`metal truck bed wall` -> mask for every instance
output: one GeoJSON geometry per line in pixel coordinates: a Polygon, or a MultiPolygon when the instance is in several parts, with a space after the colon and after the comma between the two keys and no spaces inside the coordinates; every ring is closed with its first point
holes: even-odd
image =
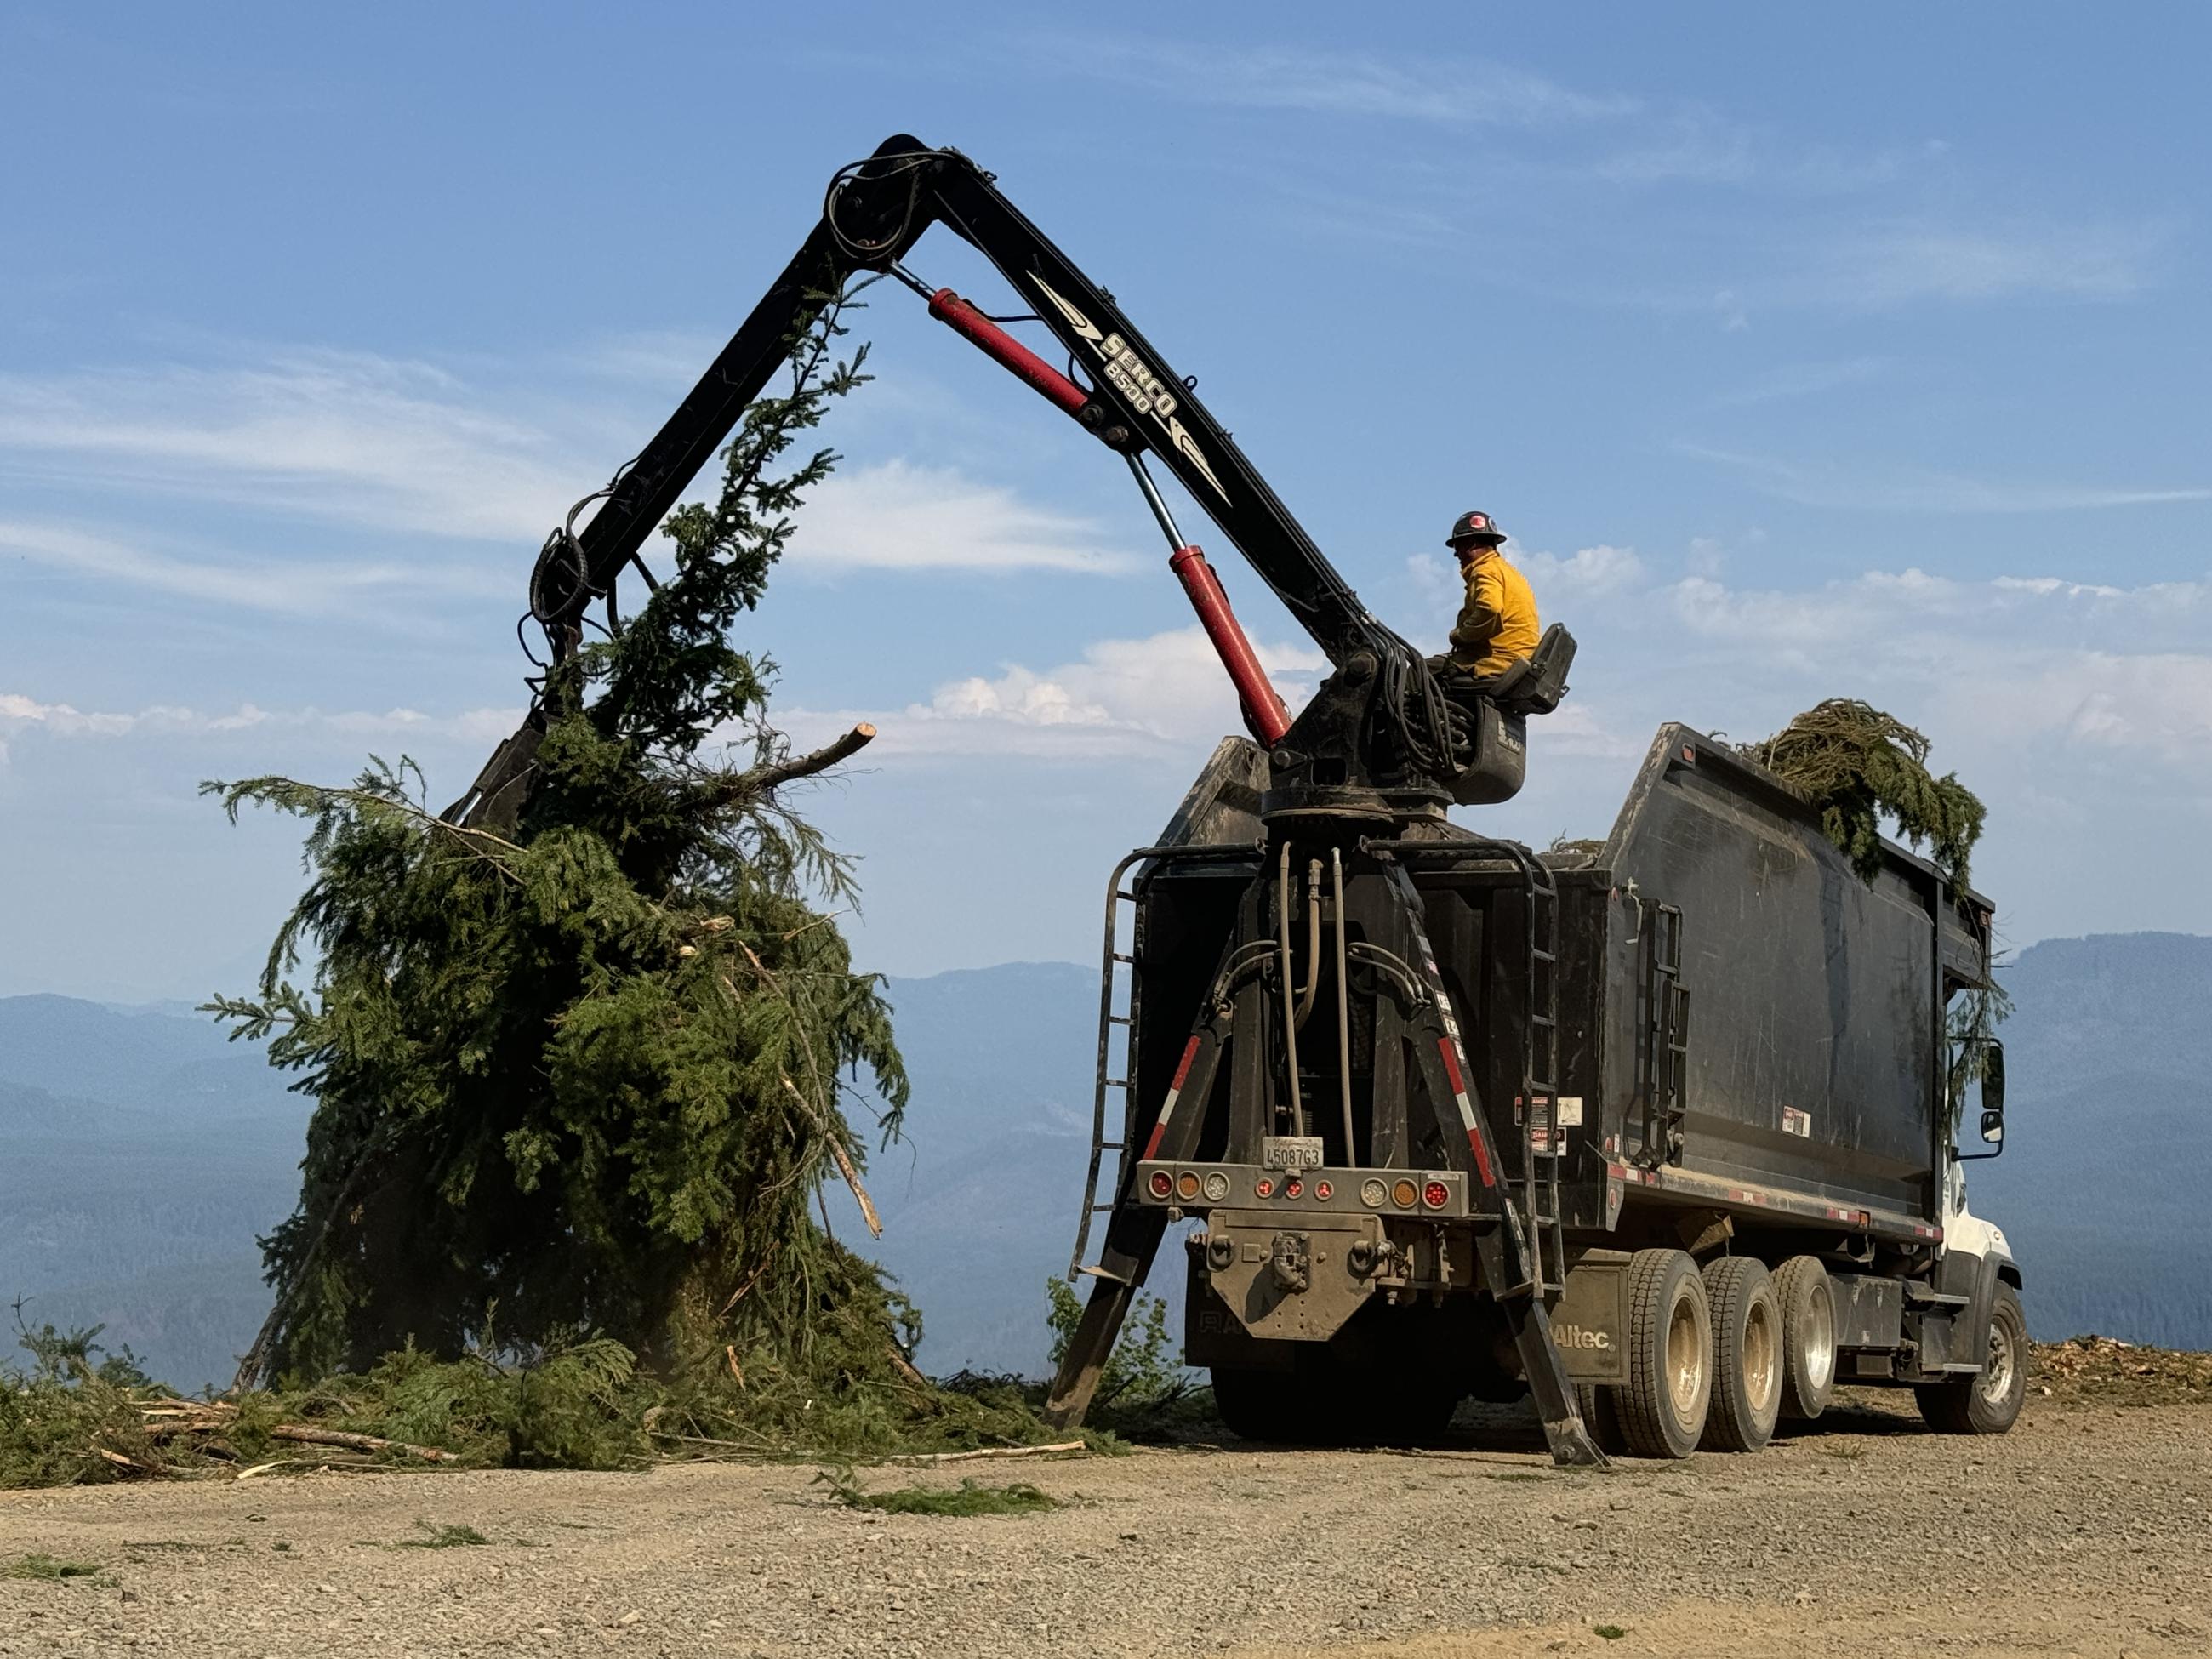
{"type": "MultiPolygon", "coordinates": [[[[1810,806],[1777,779],[1701,734],[1674,725],[1661,729],[1601,852],[1550,860],[1559,884],[1562,1214],[1570,1230],[1613,1230],[1624,1209],[1654,1200],[1769,1212],[1783,1226],[1872,1213],[1934,1224],[1945,1156],[1943,1005],[1952,989],[1985,980],[1986,903],[1963,916],[1931,866],[1893,847],[1869,886],[1827,839],[1810,806]]],[[[1522,1174],[1519,1083],[1526,1032],[1526,899],[1518,868],[1471,848],[1464,857],[1408,857],[1445,981],[1465,1024],[1483,1103],[1513,1175],[1522,1174]]],[[[1261,866],[1255,860],[1140,876],[1138,955],[1146,962],[1133,1098],[1158,1102],[1169,1087],[1189,1024],[1236,921],[1238,895],[1261,866]]],[[[1365,1120],[1376,1065],[1371,1024],[1352,1030],[1359,1115],[1365,1120]]]]}
{"type": "Polygon", "coordinates": [[[1863,882],[1825,834],[1812,807],[1770,774],[1686,727],[1662,727],[1590,878],[1604,884],[1606,957],[1595,1094],[1601,1119],[1624,1157],[1638,1160],[1654,1113],[1653,1003],[1659,988],[1654,960],[1678,953],[1687,997],[1678,1167],[1685,1171],[1935,1220],[1946,1147],[1944,1004],[1954,985],[1984,981],[1985,951],[1930,865],[1892,847],[1873,883],[1863,882]]]}
{"type": "Polygon", "coordinates": [[[1630,1191],[1688,1200],[1702,1188],[1935,1221],[1946,1152],[1944,1003],[1955,987],[1984,982],[1987,935],[1958,909],[1932,866],[1891,846],[1872,884],[1862,880],[1826,836],[1812,807],[1776,778],[1699,733],[1673,725],[1660,731],[1602,850],[1581,868],[1561,870],[1563,1097],[1582,1099],[1583,1132],[1568,1131],[1569,1209],[1584,1225],[1606,1223],[1597,1188],[1609,1165],[1632,1170],[1630,1191]]]}

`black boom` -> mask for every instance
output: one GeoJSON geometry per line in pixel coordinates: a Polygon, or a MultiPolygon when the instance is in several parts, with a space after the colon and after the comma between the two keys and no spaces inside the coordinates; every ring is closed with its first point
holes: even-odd
{"type": "MultiPolygon", "coordinates": [[[[892,273],[927,294],[900,263],[933,224],[944,224],[987,257],[1060,343],[1089,384],[1079,386],[1046,368],[1066,396],[1048,391],[1085,429],[1126,458],[1150,454],[1172,472],[1338,669],[1328,696],[1293,733],[1279,766],[1285,786],[1370,787],[1441,800],[1466,757],[1466,743],[1419,653],[1372,615],[1190,388],[1116,306],[998,190],[992,176],[959,152],[899,135],[832,178],[820,222],[664,426],[598,496],[598,508],[579,530],[571,520],[550,536],[532,578],[531,611],[558,660],[575,647],[586,610],[609,597],[647,539],[787,356],[792,340],[825,299],[861,272],[892,273]]],[[[535,708],[524,731],[503,747],[453,815],[512,812],[543,719],[535,708]]],[[[959,327],[962,320],[933,301],[932,312],[959,327]]],[[[946,290],[936,296],[975,314],[946,290]]]]}

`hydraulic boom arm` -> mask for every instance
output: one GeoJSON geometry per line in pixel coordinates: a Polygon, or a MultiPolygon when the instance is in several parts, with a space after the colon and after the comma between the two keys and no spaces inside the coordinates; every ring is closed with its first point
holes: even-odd
{"type": "MultiPolygon", "coordinates": [[[[823,299],[860,272],[889,272],[927,298],[930,313],[969,339],[1128,460],[1178,555],[1177,571],[1237,684],[1250,724],[1272,747],[1290,724],[1229,615],[1218,581],[1182,540],[1143,465],[1146,452],[1171,471],[1340,671],[1346,671],[1375,716],[1358,720],[1361,759],[1371,735],[1384,753],[1351,770],[1389,782],[1436,785],[1454,768],[1455,734],[1419,655],[1370,614],[1192,391],[1102,291],[999,191],[992,176],[961,154],[898,135],[832,179],[821,221],[664,427],[600,494],[599,510],[577,531],[571,521],[550,536],[532,580],[531,609],[558,659],[576,647],[586,610],[611,594],[622,573],[787,356],[793,338],[823,299]],[[986,256],[1062,344],[1085,385],[1044,362],[950,289],[929,289],[902,261],[933,224],[943,223],[986,256]]],[[[512,811],[533,752],[539,714],[501,750],[453,815],[512,811]]]]}

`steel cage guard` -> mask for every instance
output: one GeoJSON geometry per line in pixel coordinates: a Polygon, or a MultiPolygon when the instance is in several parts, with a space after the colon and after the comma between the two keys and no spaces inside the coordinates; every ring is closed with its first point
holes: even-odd
{"type": "MultiPolygon", "coordinates": [[[[1436,1120],[1430,1126],[1403,1121],[1389,1138],[1394,1152],[1432,1128],[1452,1165],[1468,1173],[1475,1213],[1474,1242],[1483,1279],[1514,1341],[1554,1461],[1565,1466],[1603,1466],[1606,1462],[1581,1419],[1573,1385],[1553,1337],[1532,1242],[1504,1185],[1505,1169],[1473,1079],[1462,1031],[1425,927],[1419,896],[1402,862],[1371,842],[1357,848],[1347,884],[1352,890],[1383,896],[1358,915],[1365,939],[1389,939],[1394,955],[1413,969],[1419,1000],[1404,1012],[1404,1030],[1419,1081],[1403,1104],[1424,1097],[1436,1120]]],[[[1131,1201],[1139,1162],[1190,1160],[1218,1113],[1211,1109],[1224,1056],[1237,1063],[1237,1043],[1250,1045],[1244,1064],[1265,1068],[1271,1000],[1262,995],[1233,999],[1222,992],[1240,955],[1249,949],[1276,878],[1265,855],[1255,848],[1245,852],[1261,866],[1240,904],[1241,924],[1224,950],[1165,1097],[1154,1107],[1133,1099],[1121,1138],[1121,1166],[1093,1288],[1051,1388],[1048,1419],[1062,1426],[1078,1424],[1087,1412],[1113,1345],[1165,1235],[1167,1212],[1131,1201]]],[[[1251,1127],[1236,1121],[1232,1103],[1228,1157],[1235,1162],[1251,1127]]],[[[1376,1102],[1371,1139],[1383,1140],[1384,1106],[1376,1102]]]]}

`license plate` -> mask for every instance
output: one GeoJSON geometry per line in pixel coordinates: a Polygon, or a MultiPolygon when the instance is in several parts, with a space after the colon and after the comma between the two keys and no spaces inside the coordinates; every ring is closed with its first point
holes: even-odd
{"type": "Polygon", "coordinates": [[[1270,1170],[1293,1172],[1318,1169],[1323,1165],[1323,1142],[1319,1137],[1263,1137],[1261,1166],[1270,1170]]]}

